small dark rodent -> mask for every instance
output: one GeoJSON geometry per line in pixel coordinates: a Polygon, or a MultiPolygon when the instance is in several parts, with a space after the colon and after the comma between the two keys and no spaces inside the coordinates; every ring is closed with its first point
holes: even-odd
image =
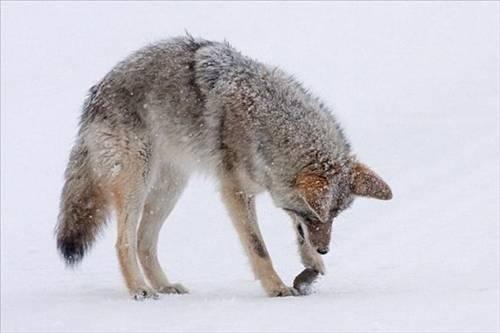
{"type": "Polygon", "coordinates": [[[293,287],[297,290],[298,290],[301,295],[306,295],[310,293],[311,293],[311,288],[312,284],[316,281],[317,278],[320,273],[317,271],[311,268],[306,268],[298,275],[296,277],[293,282],[293,287]]]}

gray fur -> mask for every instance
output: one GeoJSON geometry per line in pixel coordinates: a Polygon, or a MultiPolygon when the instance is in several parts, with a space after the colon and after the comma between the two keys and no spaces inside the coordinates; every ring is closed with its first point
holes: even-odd
{"type": "MultiPolygon", "coordinates": [[[[297,80],[275,67],[266,65],[242,55],[228,44],[196,39],[188,36],[170,39],[145,47],[122,61],[91,89],[89,97],[84,107],[78,139],[70,159],[63,193],[58,229],[58,245],[67,261],[73,263],[80,259],[93,240],[98,227],[105,222],[105,213],[112,208],[117,193],[110,190],[125,183],[132,186],[125,196],[136,201],[135,207],[154,187],[163,165],[170,165],[186,174],[197,171],[238,180],[246,195],[250,196],[268,190],[277,206],[297,212],[310,212],[310,207],[295,189],[296,177],[303,172],[313,172],[327,178],[330,188],[328,202],[323,205],[328,211],[328,223],[352,202],[351,171],[355,161],[351,155],[350,146],[331,112],[321,101],[305,90],[297,80]],[[101,203],[91,212],[81,211],[80,207],[97,200],[101,203]],[[97,208],[102,214],[95,214],[97,208]]],[[[303,224],[308,229],[304,238],[309,242],[323,236],[314,234],[319,228],[329,242],[330,225],[318,228],[303,224]]],[[[254,235],[254,246],[261,257],[267,258],[267,250],[254,235]]]]}

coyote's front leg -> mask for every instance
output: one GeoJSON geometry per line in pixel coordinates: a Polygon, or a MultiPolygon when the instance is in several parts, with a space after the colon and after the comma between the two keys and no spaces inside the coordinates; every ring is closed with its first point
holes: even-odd
{"type": "Polygon", "coordinates": [[[255,276],[260,280],[263,287],[269,296],[293,296],[298,295],[298,291],[291,287],[285,285],[274,269],[270,258],[259,229],[257,222],[255,208],[255,201],[253,196],[249,195],[244,191],[235,177],[228,177],[225,174],[222,178],[222,196],[241,241],[250,260],[255,276]]]}
{"type": "Polygon", "coordinates": [[[305,237],[305,232],[300,222],[296,217],[292,216],[297,237],[298,247],[301,261],[305,268],[309,268],[314,270],[324,275],[325,273],[325,267],[323,261],[321,257],[311,246],[305,237]]]}

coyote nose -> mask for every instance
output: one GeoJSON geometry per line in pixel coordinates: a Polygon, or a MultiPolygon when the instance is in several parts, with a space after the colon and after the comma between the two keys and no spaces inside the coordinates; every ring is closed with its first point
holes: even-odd
{"type": "Polygon", "coordinates": [[[329,250],[329,248],[327,245],[326,247],[322,247],[317,249],[317,252],[322,255],[327,254],[329,250]]]}

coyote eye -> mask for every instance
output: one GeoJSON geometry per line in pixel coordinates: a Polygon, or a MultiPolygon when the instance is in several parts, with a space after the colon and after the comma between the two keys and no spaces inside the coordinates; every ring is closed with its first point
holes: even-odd
{"type": "Polygon", "coordinates": [[[298,224],[297,229],[297,230],[299,234],[302,239],[305,239],[305,237],[303,229],[301,224],[298,224]]]}
{"type": "Polygon", "coordinates": [[[300,218],[305,222],[308,223],[312,223],[316,220],[310,213],[296,210],[294,209],[284,208],[284,210],[285,210],[292,213],[300,218]]]}
{"type": "Polygon", "coordinates": [[[318,224],[319,222],[319,220],[314,217],[312,217],[308,215],[302,217],[305,223],[308,225],[318,224]]]}
{"type": "Polygon", "coordinates": [[[316,217],[309,213],[303,212],[298,212],[297,214],[307,225],[311,225],[316,224],[320,222],[316,217]]]}

